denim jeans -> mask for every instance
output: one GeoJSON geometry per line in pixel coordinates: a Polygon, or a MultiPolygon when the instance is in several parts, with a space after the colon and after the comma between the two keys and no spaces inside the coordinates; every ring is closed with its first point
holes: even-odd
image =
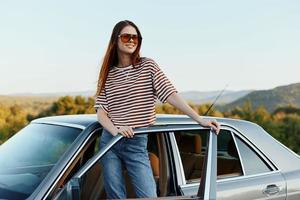
{"type": "MultiPolygon", "coordinates": [[[[106,193],[108,199],[126,199],[126,188],[124,179],[123,174],[123,168],[125,167],[132,182],[133,187],[137,198],[148,197],[157,197],[156,190],[156,184],[153,175],[151,166],[148,155],[147,147],[148,135],[134,135],[134,138],[123,138],[108,151],[103,157],[100,161],[103,168],[104,186],[106,193]]],[[[107,130],[103,129],[102,135],[100,141],[100,148],[104,146],[113,136],[107,130]]]]}

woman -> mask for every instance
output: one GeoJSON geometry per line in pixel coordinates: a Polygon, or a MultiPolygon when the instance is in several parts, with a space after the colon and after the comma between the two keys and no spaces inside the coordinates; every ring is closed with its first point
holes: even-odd
{"type": "Polygon", "coordinates": [[[116,24],[112,33],[99,76],[95,105],[96,110],[99,123],[104,127],[100,143],[100,146],[105,145],[111,138],[119,133],[125,137],[104,156],[102,160],[105,191],[108,199],[122,199],[126,198],[126,192],[124,180],[122,174],[122,167],[126,168],[130,177],[137,197],[156,197],[156,188],[148,156],[147,147],[147,135],[140,135],[134,136],[133,128],[151,126],[155,121],[155,103],[157,98],[163,103],[167,102],[174,106],[203,126],[212,128],[218,135],[219,129],[219,125],[215,120],[211,121],[202,119],[178,94],[177,91],[155,62],[152,59],[141,57],[139,53],[142,42],[142,36],[137,26],[131,21],[125,20],[116,24]]]}

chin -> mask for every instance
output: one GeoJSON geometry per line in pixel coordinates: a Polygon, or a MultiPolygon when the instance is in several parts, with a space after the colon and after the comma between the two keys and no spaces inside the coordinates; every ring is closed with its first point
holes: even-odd
{"type": "Polygon", "coordinates": [[[132,50],[127,50],[123,51],[123,53],[128,54],[133,54],[134,53],[136,49],[132,50]]]}

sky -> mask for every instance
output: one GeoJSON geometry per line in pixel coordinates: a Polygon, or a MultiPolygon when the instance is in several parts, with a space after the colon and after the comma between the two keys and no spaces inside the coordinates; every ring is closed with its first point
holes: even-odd
{"type": "Polygon", "coordinates": [[[178,91],[203,91],[222,90],[227,83],[227,90],[269,89],[279,86],[300,82],[300,0],[253,0],[249,1],[231,0],[208,1],[194,0],[150,0],[107,1],[96,0],[92,1],[63,0],[25,0],[0,0],[0,95],[7,95],[17,93],[37,93],[70,92],[96,90],[97,80],[100,67],[113,28],[116,23],[125,19],[133,21],[139,28],[143,37],[141,55],[155,60],[174,85],[178,91]]]}

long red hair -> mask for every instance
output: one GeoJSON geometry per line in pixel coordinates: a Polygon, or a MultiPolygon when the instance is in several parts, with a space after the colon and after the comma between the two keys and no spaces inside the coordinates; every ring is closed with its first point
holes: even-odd
{"type": "Polygon", "coordinates": [[[136,49],[132,55],[131,60],[132,58],[132,64],[134,65],[138,62],[140,61],[140,50],[142,42],[142,37],[140,32],[138,28],[133,22],[126,20],[117,23],[114,28],[112,32],[110,40],[104,57],[103,60],[102,66],[100,71],[98,79],[97,90],[95,96],[101,95],[100,94],[105,85],[109,71],[112,67],[118,64],[117,46],[118,42],[118,36],[123,28],[129,25],[135,28],[139,37],[140,38],[136,49]]]}

